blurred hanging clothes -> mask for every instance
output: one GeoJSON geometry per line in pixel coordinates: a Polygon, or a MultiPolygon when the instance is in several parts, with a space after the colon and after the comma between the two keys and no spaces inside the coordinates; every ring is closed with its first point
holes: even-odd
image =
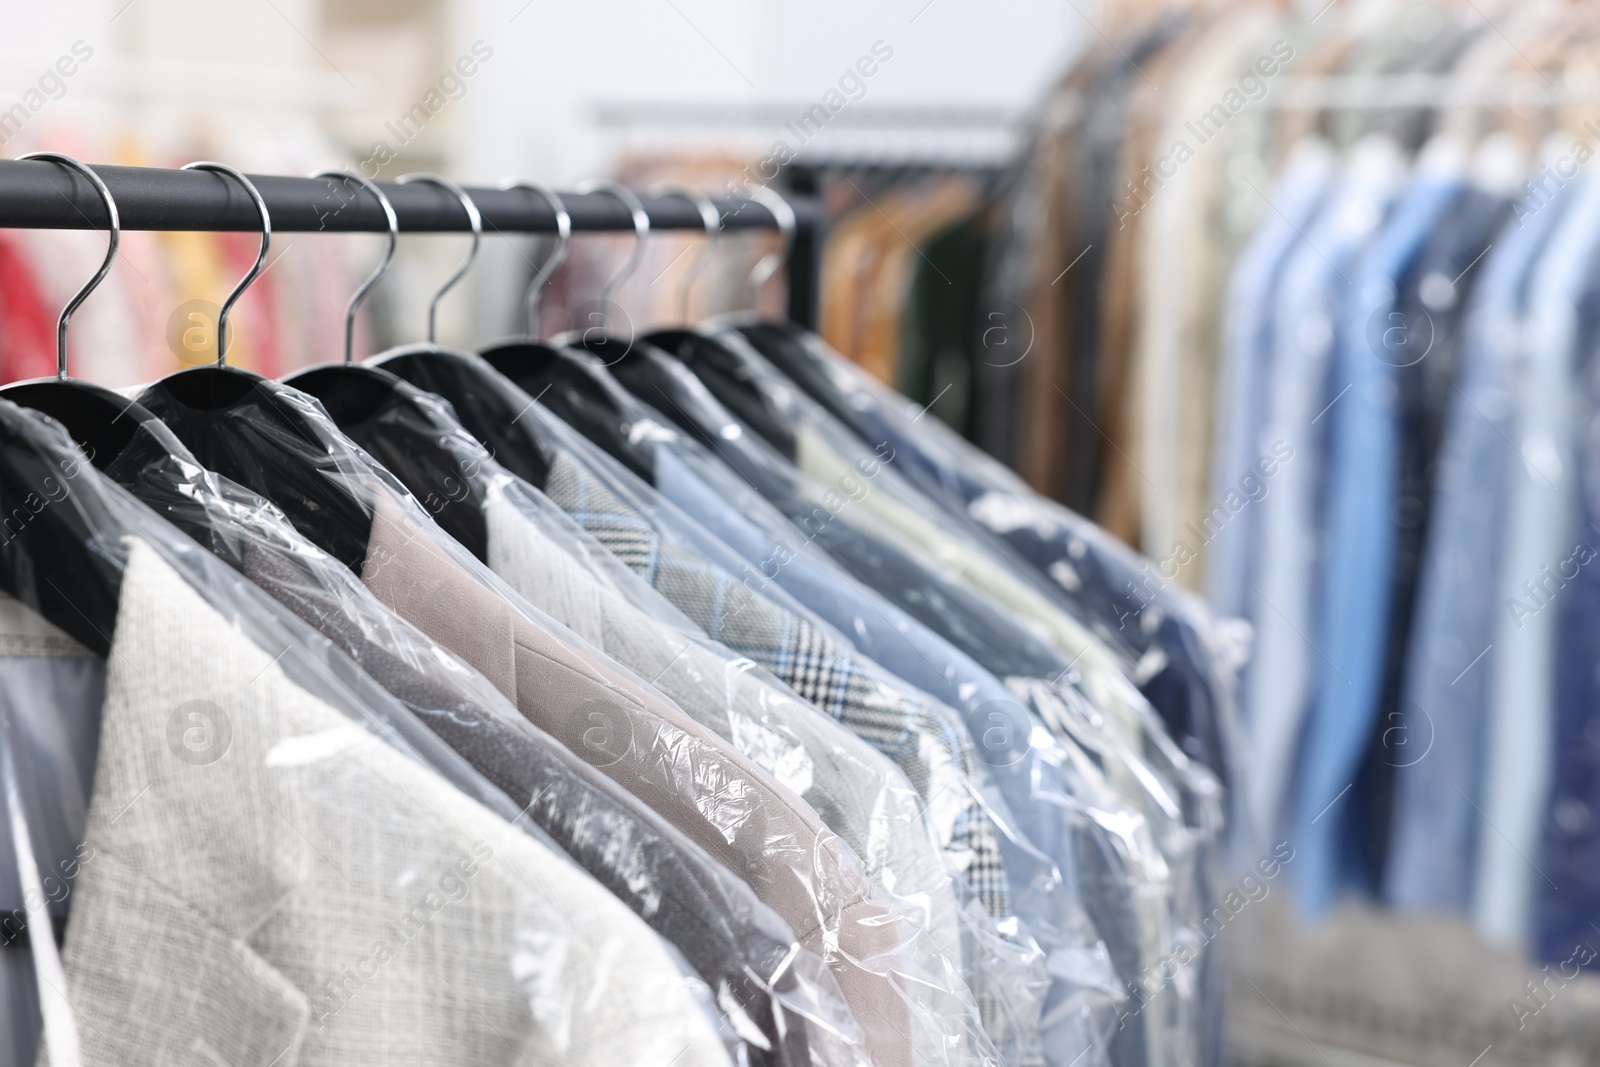
{"type": "Polygon", "coordinates": [[[1398,345],[1383,347],[1395,363],[1397,454],[1394,553],[1387,594],[1387,634],[1376,716],[1376,739],[1370,740],[1358,778],[1358,805],[1365,807],[1368,830],[1361,840],[1361,861],[1371,873],[1370,892],[1383,883],[1392,832],[1395,782],[1400,765],[1421,758],[1426,728],[1403,702],[1404,678],[1411,654],[1422,553],[1435,518],[1432,511],[1445,413],[1459,375],[1460,350],[1465,306],[1482,274],[1479,267],[1508,211],[1509,172],[1522,173],[1521,153],[1502,140],[1482,144],[1467,179],[1448,208],[1450,223],[1433,228],[1400,286],[1390,320],[1398,345]],[[1406,744],[1408,725],[1419,744],[1406,744]]]}
{"type": "Polygon", "coordinates": [[[1422,552],[1401,711],[1407,740],[1426,747],[1426,759],[1412,751],[1399,760],[1385,895],[1398,906],[1465,912],[1469,906],[1481,818],[1471,798],[1481,797],[1489,688],[1483,657],[1492,644],[1499,606],[1496,585],[1483,576],[1498,574],[1503,550],[1502,525],[1492,520],[1505,496],[1511,465],[1520,462],[1507,435],[1519,320],[1536,262],[1571,199],[1568,188],[1546,203],[1524,194],[1477,269],[1480,275],[1467,307],[1459,370],[1448,397],[1426,540],[1422,552]]]}
{"type": "Polygon", "coordinates": [[[1580,413],[1575,403],[1579,371],[1594,341],[1593,328],[1580,317],[1595,288],[1595,257],[1600,245],[1600,181],[1587,174],[1579,180],[1575,198],[1538,267],[1528,310],[1527,344],[1516,364],[1510,436],[1525,462],[1513,465],[1504,511],[1505,549],[1497,584],[1503,610],[1497,613],[1494,649],[1487,656],[1490,669],[1489,738],[1482,804],[1485,820],[1498,832],[1481,834],[1473,902],[1473,920],[1486,937],[1518,942],[1532,932],[1537,860],[1523,859],[1537,853],[1550,795],[1558,668],[1556,656],[1561,607],[1553,603],[1568,593],[1560,569],[1574,554],[1580,510],[1576,447],[1580,413]]]}
{"type": "MultiPolygon", "coordinates": [[[[1218,23],[1208,18],[1187,23],[1182,34],[1144,65],[1141,79],[1132,84],[1127,133],[1117,152],[1118,183],[1111,208],[1115,223],[1106,234],[1105,278],[1099,304],[1089,312],[1098,319],[1098,347],[1085,350],[1094,382],[1089,430],[1099,450],[1074,461],[1093,463],[1095,518],[1130,544],[1141,545],[1142,510],[1151,481],[1145,450],[1153,416],[1145,397],[1143,308],[1148,298],[1147,289],[1159,272],[1170,270],[1181,250],[1161,247],[1152,258],[1150,244],[1165,239],[1162,204],[1169,219],[1182,198],[1174,186],[1197,172],[1206,143],[1185,129],[1181,142],[1167,139],[1170,125],[1190,108],[1198,69],[1214,65],[1218,23]]],[[[1167,312],[1181,318],[1181,309],[1174,307],[1167,312]]],[[[1158,555],[1169,549],[1151,544],[1158,555]]]]}
{"type": "Polygon", "coordinates": [[[1581,516],[1572,544],[1555,566],[1557,584],[1567,583],[1558,628],[1554,729],[1549,748],[1553,762],[1549,802],[1543,813],[1540,865],[1550,880],[1535,882],[1537,925],[1536,936],[1539,958],[1557,963],[1570,959],[1577,945],[1592,944],[1593,926],[1600,913],[1600,675],[1593,666],[1600,661],[1600,503],[1600,364],[1595,358],[1592,338],[1600,318],[1600,303],[1591,286],[1578,311],[1583,332],[1591,338],[1577,368],[1587,411],[1575,427],[1577,471],[1581,516]]]}
{"type": "Polygon", "coordinates": [[[1271,836],[1284,817],[1302,729],[1310,714],[1320,657],[1312,630],[1321,591],[1321,518],[1325,479],[1324,413],[1333,394],[1325,387],[1343,325],[1340,304],[1353,265],[1382,222],[1404,174],[1405,163],[1392,139],[1376,137],[1362,141],[1350,154],[1319,217],[1284,268],[1275,297],[1276,334],[1269,371],[1268,404],[1263,439],[1285,443],[1275,456],[1283,461],[1271,491],[1262,502],[1262,553],[1256,563],[1247,615],[1256,629],[1257,643],[1243,690],[1242,708],[1249,730],[1258,829],[1271,836]]]}
{"type": "MultiPolygon", "coordinates": [[[[1071,147],[1065,142],[1043,145],[1041,163],[1048,175],[1035,191],[1042,203],[1034,211],[1044,231],[1023,290],[1005,299],[1032,326],[1035,344],[1029,357],[1016,364],[1020,385],[1015,421],[1017,470],[1034,488],[1082,513],[1093,515],[1102,490],[1102,457],[1112,449],[1103,426],[1109,414],[1100,399],[1116,388],[1117,369],[1101,365],[1104,346],[1122,344],[1113,322],[1102,322],[1102,309],[1120,308],[1119,272],[1128,269],[1117,257],[1130,231],[1127,208],[1119,209],[1127,180],[1123,150],[1141,91],[1163,81],[1162,55],[1170,60],[1191,28],[1186,19],[1171,19],[1155,26],[1115,54],[1098,56],[1067,87],[1059,106],[1063,121],[1076,127],[1071,147]]],[[[1129,531],[1108,523],[1113,532],[1126,537],[1129,531]]]]}
{"type": "Polygon", "coordinates": [[[983,266],[988,242],[987,211],[969,202],[967,209],[926,239],[913,263],[902,315],[898,356],[897,391],[927,407],[964,436],[972,436],[971,399],[976,377],[975,361],[981,329],[979,318],[983,266]]]}
{"type": "MultiPolygon", "coordinates": [[[[845,172],[840,177],[863,202],[838,223],[825,251],[821,333],[836,347],[881,380],[894,385],[906,377],[899,360],[909,351],[914,359],[923,359],[924,334],[907,343],[908,322],[920,312],[916,293],[930,284],[938,284],[940,301],[959,300],[951,270],[961,275],[970,289],[979,262],[968,247],[946,248],[937,263],[924,246],[973,210],[979,193],[971,182],[959,175],[935,175],[873,195],[845,172]],[[926,269],[934,274],[932,283],[921,280],[926,269]]],[[[910,371],[915,378],[927,373],[920,365],[910,371]]]]}
{"type": "MultiPolygon", "coordinates": [[[[1591,38],[1557,10],[1513,5],[1489,23],[1467,6],[1431,4],[1233,5],[1157,13],[1121,5],[1032,116],[1027,147],[997,184],[980,232],[965,219],[917,244],[891,383],[924,408],[883,398],[884,368],[842,365],[815,339],[746,336],[867,444],[894,448],[892,464],[942,507],[987,528],[1071,598],[1073,614],[1129,659],[1131,676],[1190,754],[1219,768],[1235,700],[1244,723],[1229,797],[1244,855],[1292,846],[1287,908],[1265,921],[1269,946],[1239,946],[1244,972],[1284,984],[1283,1019],[1404,1063],[1417,1049],[1343,1028],[1318,1004],[1358,1002],[1418,1034],[1480,1001],[1498,966],[1534,953],[1555,972],[1600,926],[1600,542],[1600,288],[1593,164],[1599,131],[1572,76],[1592,63],[1591,38]],[[932,266],[960,240],[986,257],[965,365],[914,343],[935,314],[954,337],[958,308],[932,266]],[[1404,992],[1361,980],[1367,956],[1405,966],[1450,959],[1438,980],[1404,992]],[[1304,979],[1272,955],[1319,938],[1350,947],[1333,967],[1310,951],[1304,979]],[[1537,103],[1506,104],[1531,65],[1550,91],[1537,103]],[[943,431],[942,420],[997,461],[992,472],[943,431]],[[1181,611],[1189,589],[1212,598],[1205,613],[1181,611]]],[[[835,279],[861,338],[878,300],[886,225],[858,217],[839,231],[860,250],[855,273],[835,279]]],[[[866,584],[890,583],[885,551],[852,571],[866,584]]],[[[982,664],[1013,645],[962,646],[982,664]]]]}
{"type": "Polygon", "coordinates": [[[1399,496],[1400,452],[1396,363],[1411,361],[1409,337],[1392,326],[1397,294],[1434,226],[1462,192],[1464,161],[1459,144],[1440,142],[1399,197],[1386,224],[1349,276],[1341,330],[1330,367],[1329,396],[1342,398],[1330,406],[1325,481],[1329,553],[1322,566],[1321,589],[1313,632],[1324,654],[1315,667],[1293,826],[1304,845],[1299,881],[1304,906],[1315,914],[1327,906],[1344,878],[1370,891],[1373,885],[1370,838],[1376,816],[1361,803],[1369,794],[1358,778],[1378,721],[1388,640],[1388,597],[1398,538],[1395,521],[1409,518],[1394,506],[1399,496]],[[1393,348],[1374,348],[1373,331],[1393,348]],[[1354,803],[1335,803],[1342,790],[1354,803]]]}
{"type": "Polygon", "coordinates": [[[1265,220],[1235,264],[1226,295],[1226,325],[1218,387],[1217,439],[1213,451],[1212,496],[1231,514],[1217,529],[1207,557],[1206,593],[1219,613],[1237,617],[1245,612],[1253,563],[1262,549],[1261,509],[1233,503],[1228,494],[1258,504],[1268,491],[1262,459],[1270,456],[1271,443],[1265,436],[1272,338],[1275,330],[1274,294],[1282,271],[1327,192],[1334,167],[1334,154],[1322,138],[1309,138],[1296,145],[1270,195],[1278,211],[1265,220]]]}
{"type": "Polygon", "coordinates": [[[1145,475],[1129,481],[1139,492],[1139,543],[1159,558],[1183,540],[1195,550],[1179,568],[1179,580],[1194,588],[1204,568],[1215,504],[1209,483],[1220,344],[1220,315],[1227,272],[1217,268],[1232,261],[1256,219],[1271,209],[1229,173],[1253,168],[1270,126],[1271,109],[1263,107],[1272,85],[1254,65],[1265,56],[1267,69],[1277,69],[1285,48],[1273,42],[1282,26],[1276,13],[1246,5],[1214,20],[1177,69],[1150,150],[1159,184],[1142,212],[1149,216],[1139,235],[1142,266],[1127,355],[1125,404],[1140,411],[1127,425],[1141,428],[1120,446],[1145,475]],[[1215,109],[1218,104],[1233,117],[1219,125],[1215,109]],[[1192,144],[1194,158],[1180,162],[1192,144]]]}

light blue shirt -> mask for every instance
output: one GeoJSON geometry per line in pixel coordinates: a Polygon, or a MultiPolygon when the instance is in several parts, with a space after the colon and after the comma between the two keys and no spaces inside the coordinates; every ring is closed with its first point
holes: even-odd
{"type": "MultiPolygon", "coordinates": [[[[1251,475],[1259,480],[1258,460],[1270,453],[1272,443],[1262,431],[1268,420],[1268,384],[1275,320],[1274,298],[1284,266],[1297,249],[1304,248],[1304,234],[1326,197],[1335,170],[1333,153],[1321,138],[1312,137],[1297,145],[1272,193],[1273,207],[1236,262],[1228,289],[1219,391],[1218,439],[1213,468],[1211,499],[1220,500],[1241,490],[1241,480],[1251,475]]],[[[1219,531],[1207,548],[1207,597],[1218,615],[1244,617],[1249,601],[1249,577],[1259,538],[1260,508],[1246,506],[1219,531]]]]}
{"type": "Polygon", "coordinates": [[[1375,731],[1383,691],[1396,546],[1396,502],[1399,496],[1398,368],[1425,358],[1424,333],[1409,331],[1394,309],[1399,284],[1438,221],[1465,188],[1459,161],[1447,168],[1419,167],[1380,235],[1362,257],[1344,306],[1344,321],[1329,386],[1331,393],[1326,464],[1328,546],[1314,637],[1320,648],[1302,755],[1293,824],[1300,855],[1296,872],[1302,909],[1315,916],[1327,908],[1342,885],[1355,884],[1376,889],[1356,858],[1354,843],[1364,832],[1356,780],[1375,731]]]}
{"type": "Polygon", "coordinates": [[[1338,334],[1345,275],[1353,274],[1356,258],[1378,230],[1403,175],[1404,161],[1392,140],[1374,138],[1353,147],[1316,221],[1286,261],[1277,294],[1270,358],[1266,370],[1267,414],[1261,438],[1286,443],[1294,453],[1281,467],[1260,507],[1261,538],[1256,578],[1249,580],[1249,619],[1256,633],[1255,649],[1241,687],[1252,778],[1249,807],[1252,825],[1240,829],[1264,843],[1286,823],[1287,793],[1319,655],[1312,636],[1321,534],[1322,438],[1333,393],[1326,389],[1329,362],[1338,334]]]}

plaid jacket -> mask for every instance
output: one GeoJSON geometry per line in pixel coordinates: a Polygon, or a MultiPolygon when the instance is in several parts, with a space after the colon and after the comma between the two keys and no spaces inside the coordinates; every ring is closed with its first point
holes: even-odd
{"type": "Polygon", "coordinates": [[[875,665],[858,658],[849,648],[793,611],[757,593],[732,574],[661,533],[650,520],[613,495],[569,453],[559,453],[552,464],[544,491],[578,523],[717,641],[767,667],[794,690],[896,762],[923,798],[948,860],[991,916],[1002,919],[1012,912],[994,826],[969,782],[982,771],[970,738],[952,710],[891,680],[875,665]]]}

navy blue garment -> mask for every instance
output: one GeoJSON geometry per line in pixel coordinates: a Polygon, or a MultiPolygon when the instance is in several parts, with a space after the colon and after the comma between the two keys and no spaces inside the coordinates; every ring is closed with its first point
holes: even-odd
{"type": "Polygon", "coordinates": [[[1537,883],[1536,947],[1540,960],[1558,966],[1573,960],[1589,971],[1600,971],[1600,957],[1575,955],[1580,945],[1600,946],[1600,783],[1600,278],[1595,272],[1600,262],[1590,262],[1590,282],[1578,303],[1577,350],[1586,356],[1582,369],[1584,392],[1582,412],[1576,422],[1576,448],[1581,479],[1581,519],[1571,554],[1557,566],[1557,574],[1570,585],[1559,593],[1564,598],[1556,657],[1556,718],[1553,739],[1553,769],[1540,864],[1548,878],[1537,883]]]}
{"type": "Polygon", "coordinates": [[[1544,203],[1544,193],[1524,200],[1494,239],[1492,250],[1476,265],[1456,377],[1442,401],[1445,408],[1406,661],[1397,744],[1393,752],[1397,776],[1385,878],[1385,897],[1397,907],[1469,912],[1477,847],[1490,690],[1487,657],[1501,605],[1499,582],[1484,578],[1500,574],[1504,528],[1495,518],[1508,494],[1507,467],[1524,462],[1511,443],[1513,367],[1520,335],[1518,325],[1535,263],[1571,199],[1565,188],[1544,203]]]}
{"type": "Polygon", "coordinates": [[[1464,313],[1489,243],[1509,206],[1502,196],[1468,186],[1444,209],[1447,222],[1434,228],[1401,280],[1395,306],[1415,360],[1396,367],[1396,467],[1395,536],[1388,593],[1387,642],[1376,723],[1351,797],[1360,829],[1352,843],[1367,889],[1383,885],[1391,838],[1398,765],[1418,757],[1415,749],[1405,749],[1398,739],[1427,736],[1426,724],[1408,721],[1402,698],[1423,552],[1426,542],[1444,420],[1456,379],[1464,313]]]}

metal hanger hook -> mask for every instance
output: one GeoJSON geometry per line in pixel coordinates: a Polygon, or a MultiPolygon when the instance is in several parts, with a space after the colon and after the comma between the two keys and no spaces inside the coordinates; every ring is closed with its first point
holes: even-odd
{"type": "Polygon", "coordinates": [[[344,345],[344,365],[353,365],[353,333],[357,311],[371,290],[387,272],[391,265],[396,250],[398,238],[398,219],[390,201],[375,182],[363,176],[347,171],[335,169],[313,173],[312,178],[338,178],[358,183],[375,197],[384,213],[388,228],[388,244],[381,261],[348,301],[345,314],[344,345]]]}
{"type": "Polygon", "coordinates": [[[60,153],[42,151],[20,155],[19,160],[39,160],[57,163],[82,173],[99,193],[108,212],[110,237],[105,257],[98,271],[78,291],[63,308],[58,317],[57,330],[57,378],[64,381],[67,376],[67,331],[70,317],[109,273],[120,244],[120,216],[114,199],[105,183],[90,167],[73,157],[60,153]]]}
{"type": "Polygon", "coordinates": [[[248,273],[235,286],[223,303],[218,315],[216,335],[217,339],[217,367],[225,366],[227,319],[232,307],[261,272],[269,251],[271,239],[270,213],[264,200],[254,184],[241,172],[226,164],[208,161],[198,161],[183,165],[182,170],[205,170],[232,177],[244,187],[254,201],[261,218],[262,230],[262,240],[256,261],[248,273]]]}
{"type": "Polygon", "coordinates": [[[604,285],[601,295],[601,305],[609,305],[616,291],[624,281],[634,273],[642,260],[646,242],[650,233],[650,222],[649,217],[638,197],[630,190],[618,182],[605,179],[590,179],[580,183],[575,190],[578,194],[606,193],[616,198],[628,209],[632,217],[636,241],[633,252],[604,285]]]}
{"type": "Polygon", "coordinates": [[[436,343],[436,309],[442,297],[464,277],[474,263],[480,248],[483,228],[481,215],[475,203],[461,186],[444,177],[429,173],[412,173],[398,177],[396,184],[426,183],[456,195],[467,214],[472,234],[472,243],[466,259],[435,293],[429,303],[427,337],[429,344],[436,343]]]}
{"type": "Polygon", "coordinates": [[[676,196],[694,205],[700,214],[706,240],[698,256],[692,261],[681,283],[679,295],[682,324],[687,327],[689,320],[690,295],[694,283],[710,258],[722,228],[721,215],[711,198],[700,191],[675,183],[661,183],[650,188],[650,194],[657,197],[676,196]]]}
{"type": "Polygon", "coordinates": [[[756,309],[762,289],[779,268],[787,263],[792,252],[796,230],[796,217],[792,208],[784,198],[767,186],[757,184],[744,199],[757,202],[768,208],[777,222],[782,238],[782,244],[780,248],[762,257],[751,270],[747,284],[751,310],[756,309]]]}
{"type": "Polygon", "coordinates": [[[540,308],[544,287],[566,257],[572,231],[571,218],[559,196],[547,187],[535,182],[518,179],[505,179],[497,185],[502,190],[520,189],[532,192],[542,197],[550,207],[555,217],[557,231],[557,242],[552,252],[536,272],[525,293],[525,304],[527,312],[530,336],[537,340],[541,335],[540,308]]]}

